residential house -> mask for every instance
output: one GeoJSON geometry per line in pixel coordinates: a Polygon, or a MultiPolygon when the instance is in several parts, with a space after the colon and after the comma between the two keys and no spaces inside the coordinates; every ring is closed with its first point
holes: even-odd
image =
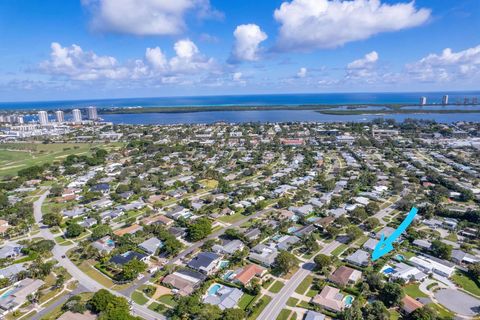
{"type": "Polygon", "coordinates": [[[204,303],[218,306],[222,310],[234,308],[237,306],[240,299],[243,295],[243,292],[237,288],[234,288],[226,286],[222,286],[218,284],[214,284],[213,286],[220,286],[220,288],[214,292],[210,290],[204,298],[203,301],[204,303]]]}
{"type": "Polygon", "coordinates": [[[4,296],[0,301],[0,308],[4,315],[8,313],[16,310],[27,301],[28,296],[37,292],[39,288],[43,286],[45,282],[37,279],[26,278],[15,284],[13,288],[9,290],[9,294],[4,296]]]}
{"type": "Polygon", "coordinates": [[[398,263],[391,267],[388,266],[384,267],[384,273],[388,276],[393,279],[401,279],[406,282],[413,281],[417,281],[421,282],[428,277],[426,274],[417,268],[403,263],[398,263]]]}
{"type": "Polygon", "coordinates": [[[162,283],[166,285],[170,286],[177,290],[179,295],[186,296],[191,294],[207,277],[201,273],[192,270],[186,269],[182,269],[170,274],[163,278],[162,283]]]}
{"type": "Polygon", "coordinates": [[[417,239],[413,241],[412,244],[422,249],[430,250],[432,243],[430,241],[422,239],[417,239]]]}
{"type": "Polygon", "coordinates": [[[174,222],[175,221],[171,219],[165,216],[165,215],[160,214],[158,215],[144,218],[141,222],[146,225],[159,224],[166,226],[171,226],[174,222]]]}
{"type": "Polygon", "coordinates": [[[351,285],[355,284],[360,280],[362,276],[362,272],[346,266],[340,266],[339,268],[335,270],[335,272],[327,279],[330,281],[338,285],[343,286],[351,285]]]}
{"type": "Polygon", "coordinates": [[[230,255],[236,252],[237,251],[242,251],[245,246],[241,240],[235,239],[236,240],[229,241],[225,243],[222,245],[217,244],[213,246],[212,250],[217,253],[220,254],[226,254],[230,255]]]}
{"type": "Polygon", "coordinates": [[[363,244],[362,248],[370,252],[373,252],[379,242],[379,240],[374,239],[370,238],[363,244]]]}
{"type": "Polygon", "coordinates": [[[269,267],[273,264],[278,254],[278,250],[273,246],[272,245],[268,246],[264,244],[259,244],[254,247],[251,250],[249,255],[249,259],[253,261],[257,262],[264,266],[269,267]]]}
{"type": "Polygon", "coordinates": [[[93,320],[97,319],[97,315],[96,315],[90,311],[86,311],[82,313],[78,313],[70,311],[68,311],[64,313],[56,320],[93,320]]]}
{"type": "Polygon", "coordinates": [[[426,273],[436,273],[442,276],[449,277],[453,274],[455,270],[455,266],[451,263],[443,260],[428,256],[414,256],[409,259],[409,262],[421,270],[426,273]]]}
{"type": "Polygon", "coordinates": [[[111,238],[110,236],[106,236],[92,243],[92,246],[102,253],[109,253],[115,249],[115,242],[111,238]]]}
{"type": "Polygon", "coordinates": [[[368,266],[370,258],[370,254],[367,252],[363,250],[360,249],[350,255],[345,259],[348,263],[362,267],[368,266]]]}
{"type": "Polygon", "coordinates": [[[218,269],[220,260],[221,257],[215,253],[211,252],[201,252],[191,260],[187,265],[188,267],[208,275],[215,273],[218,269]]]}
{"type": "Polygon", "coordinates": [[[124,253],[116,255],[111,258],[110,258],[109,262],[113,263],[117,265],[121,265],[122,266],[135,259],[139,261],[146,262],[148,259],[148,255],[147,255],[132,251],[128,251],[124,253]]]}
{"type": "Polygon", "coordinates": [[[114,231],[114,234],[120,237],[126,234],[134,234],[139,231],[144,229],[143,228],[143,227],[137,224],[134,224],[125,228],[114,231]]]}
{"type": "Polygon", "coordinates": [[[10,227],[8,221],[1,219],[0,220],[0,235],[5,235],[7,231],[10,227]]]}
{"type": "Polygon", "coordinates": [[[461,250],[455,249],[456,250],[452,250],[452,254],[451,255],[452,261],[453,261],[458,264],[463,264],[461,263],[470,264],[480,262],[480,258],[471,254],[465,252],[461,250]]]}
{"type": "Polygon", "coordinates": [[[19,273],[22,272],[27,271],[27,269],[21,264],[13,264],[9,266],[0,270],[0,277],[1,279],[6,278],[12,280],[14,280],[19,273]]]}
{"type": "Polygon", "coordinates": [[[423,304],[406,294],[402,300],[402,304],[401,308],[404,313],[409,314],[418,309],[423,307],[423,304]]]}
{"type": "Polygon", "coordinates": [[[256,277],[260,278],[266,273],[266,269],[257,265],[253,264],[250,264],[242,268],[241,271],[236,274],[233,279],[234,282],[240,283],[245,286],[247,286],[254,277],[256,277]]]}
{"type": "Polygon", "coordinates": [[[308,310],[305,315],[304,320],[325,320],[325,315],[322,314],[318,312],[312,310],[308,310]]]}
{"type": "Polygon", "coordinates": [[[257,228],[255,228],[247,231],[244,235],[247,239],[254,240],[258,239],[261,234],[261,230],[257,228]]]}
{"type": "Polygon", "coordinates": [[[300,238],[296,236],[292,236],[286,235],[277,240],[277,247],[279,250],[283,250],[288,251],[292,246],[300,241],[300,238]]]}
{"type": "Polygon", "coordinates": [[[157,250],[163,247],[163,242],[157,238],[155,237],[149,238],[151,239],[146,240],[140,244],[139,243],[139,248],[143,250],[148,253],[148,254],[153,255],[157,252],[157,250]]]}
{"type": "Polygon", "coordinates": [[[23,248],[23,246],[15,243],[7,243],[4,247],[0,248],[0,259],[14,258],[20,255],[23,248]]]}
{"type": "Polygon", "coordinates": [[[337,312],[341,312],[345,308],[345,304],[343,300],[344,296],[341,294],[339,289],[326,285],[319,294],[318,294],[312,299],[312,303],[317,305],[329,311],[337,312]]]}

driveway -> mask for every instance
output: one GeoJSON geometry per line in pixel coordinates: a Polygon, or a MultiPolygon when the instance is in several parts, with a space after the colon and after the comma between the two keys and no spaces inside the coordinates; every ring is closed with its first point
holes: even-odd
{"type": "Polygon", "coordinates": [[[480,314],[480,300],[460,291],[453,289],[444,289],[438,290],[435,294],[435,298],[444,306],[450,310],[460,315],[472,317],[480,314]]]}

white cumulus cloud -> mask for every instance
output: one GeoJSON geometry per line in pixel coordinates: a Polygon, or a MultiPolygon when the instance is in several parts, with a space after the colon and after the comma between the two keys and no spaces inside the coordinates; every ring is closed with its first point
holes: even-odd
{"type": "Polygon", "coordinates": [[[164,81],[173,81],[182,77],[205,75],[211,72],[220,72],[219,68],[213,58],[207,57],[201,54],[197,46],[190,39],[184,39],[176,42],[174,48],[176,55],[169,59],[166,55],[159,47],[147,48],[144,57],[140,59],[131,60],[121,64],[114,57],[108,56],[100,56],[90,51],[84,51],[79,45],[73,45],[69,47],[65,47],[55,42],[51,44],[51,50],[50,59],[40,63],[39,68],[43,73],[62,77],[73,80],[126,80],[131,79],[136,80],[161,78],[164,81]]]}
{"type": "Polygon", "coordinates": [[[186,29],[185,16],[189,11],[196,11],[199,18],[211,17],[215,17],[220,14],[211,8],[209,0],[100,0],[81,0],[83,6],[90,10],[92,17],[91,24],[94,29],[110,32],[114,32],[138,35],[173,35],[181,33],[186,29]]]}
{"type": "Polygon", "coordinates": [[[278,49],[287,51],[307,51],[319,48],[335,48],[349,42],[366,39],[379,33],[396,31],[421,25],[430,18],[430,9],[416,9],[413,1],[408,3],[389,4],[383,3],[379,0],[353,0],[349,1],[331,0],[293,0],[289,2],[284,2],[274,13],[275,19],[281,24],[278,42],[278,49]]]}
{"type": "Polygon", "coordinates": [[[260,44],[268,38],[267,34],[261,30],[259,26],[255,24],[246,24],[237,26],[234,32],[235,41],[230,60],[233,62],[248,61],[255,61],[259,59],[260,44]]]}
{"type": "Polygon", "coordinates": [[[456,52],[449,48],[445,48],[441,54],[430,54],[416,62],[407,65],[407,72],[416,79],[422,81],[449,81],[461,78],[466,79],[471,79],[480,76],[480,45],[456,52]]]}
{"type": "Polygon", "coordinates": [[[307,68],[304,67],[300,68],[300,69],[297,74],[297,77],[301,78],[305,78],[307,75],[307,68]]]}

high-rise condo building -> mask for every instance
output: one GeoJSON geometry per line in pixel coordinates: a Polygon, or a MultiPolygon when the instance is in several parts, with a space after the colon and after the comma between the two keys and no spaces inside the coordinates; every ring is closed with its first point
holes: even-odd
{"type": "Polygon", "coordinates": [[[73,121],[74,123],[78,123],[82,122],[82,115],[80,110],[78,109],[74,109],[72,112],[73,117],[73,121]]]}
{"type": "Polygon", "coordinates": [[[426,105],[427,103],[427,97],[424,96],[420,98],[420,105],[426,105]]]}
{"type": "Polygon", "coordinates": [[[56,121],[59,123],[63,123],[64,121],[64,112],[60,110],[59,110],[55,112],[56,117],[56,121]]]}
{"type": "Polygon", "coordinates": [[[96,120],[98,119],[97,108],[94,106],[90,106],[87,108],[88,118],[90,120],[96,120]]]}
{"type": "Polygon", "coordinates": [[[448,95],[444,95],[442,99],[442,103],[443,105],[447,105],[449,100],[449,96],[448,95]]]}
{"type": "Polygon", "coordinates": [[[39,111],[38,113],[38,117],[40,125],[47,125],[49,121],[48,118],[48,113],[45,111],[39,111]]]}

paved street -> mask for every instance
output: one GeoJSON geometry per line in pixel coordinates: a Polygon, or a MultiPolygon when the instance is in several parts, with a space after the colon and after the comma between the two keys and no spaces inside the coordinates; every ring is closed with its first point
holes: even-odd
{"type": "MultiPolygon", "coordinates": [[[[101,289],[106,289],[116,295],[123,296],[130,301],[130,297],[104,287],[81,271],[77,266],[68,259],[68,257],[62,258],[72,246],[62,246],[56,245],[52,252],[54,257],[59,263],[63,267],[88,291],[95,292],[101,289]]],[[[36,222],[40,228],[40,235],[45,238],[54,241],[54,236],[46,226],[41,222],[42,218],[42,205],[49,193],[47,190],[37,201],[34,202],[34,216],[36,222]]],[[[145,307],[132,302],[132,312],[136,315],[148,320],[165,319],[165,317],[145,307]]]]}
{"type": "MultiPolygon", "coordinates": [[[[287,281],[285,285],[280,292],[273,297],[273,299],[262,312],[256,320],[267,320],[276,319],[280,313],[282,309],[284,309],[286,305],[287,300],[293,295],[296,289],[305,278],[311,273],[314,268],[315,264],[311,260],[301,265],[300,269],[293,275],[291,279],[287,281]]],[[[338,247],[342,244],[336,241],[332,241],[319,252],[320,253],[328,255],[338,247]]]]}

